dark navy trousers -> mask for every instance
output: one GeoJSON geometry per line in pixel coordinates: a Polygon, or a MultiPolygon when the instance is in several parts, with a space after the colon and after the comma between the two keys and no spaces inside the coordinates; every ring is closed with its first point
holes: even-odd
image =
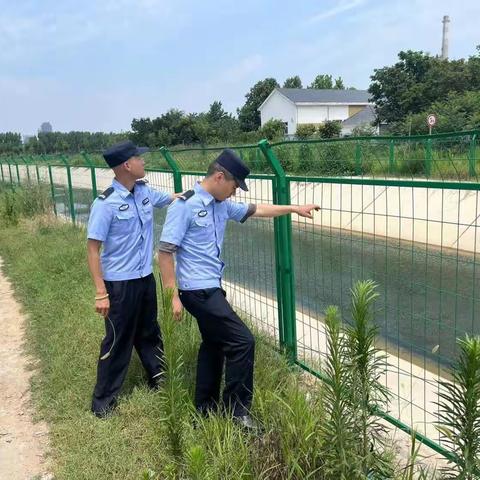
{"type": "Polygon", "coordinates": [[[124,381],[134,346],[147,373],[149,383],[151,387],[155,387],[163,375],[164,369],[163,346],[161,333],[157,318],[157,303],[155,275],[151,274],[146,277],[137,279],[121,281],[105,281],[106,288],[109,295],[110,305],[109,315],[105,320],[106,334],[101,345],[97,369],[97,380],[92,399],[92,411],[97,414],[103,414],[115,406],[116,399],[124,381]]]}
{"type": "Polygon", "coordinates": [[[223,406],[235,416],[241,416],[248,413],[251,406],[253,394],[253,377],[255,341],[251,332],[234,311],[226,299],[224,290],[220,288],[211,288],[191,291],[185,290],[179,290],[179,297],[186,310],[196,318],[202,339],[198,355],[196,380],[195,403],[197,409],[202,413],[216,410],[220,403],[220,388],[224,365],[225,363],[225,386],[222,398],[223,406]]]}

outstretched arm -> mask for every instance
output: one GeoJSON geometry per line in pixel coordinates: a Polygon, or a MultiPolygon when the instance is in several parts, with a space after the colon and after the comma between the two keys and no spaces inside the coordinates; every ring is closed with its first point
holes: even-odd
{"type": "Polygon", "coordinates": [[[295,213],[299,216],[309,218],[313,218],[313,210],[318,210],[321,208],[319,206],[314,204],[302,205],[281,205],[261,204],[257,204],[255,213],[251,216],[256,217],[262,217],[269,218],[276,217],[287,214],[291,213],[295,213]]]}

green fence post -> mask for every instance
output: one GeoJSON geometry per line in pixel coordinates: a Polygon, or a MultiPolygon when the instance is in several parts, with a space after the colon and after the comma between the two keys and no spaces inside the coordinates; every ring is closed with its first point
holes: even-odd
{"type": "Polygon", "coordinates": [[[13,177],[11,167],[11,160],[10,157],[7,161],[9,173],[10,183],[13,188],[13,177]]]}
{"type": "Polygon", "coordinates": [[[89,156],[87,152],[82,152],[82,155],[89,167],[90,168],[91,176],[92,192],[93,200],[95,200],[97,196],[97,189],[96,178],[95,167],[89,156]]]}
{"type": "Polygon", "coordinates": [[[18,184],[19,186],[21,183],[21,178],[20,176],[18,163],[16,159],[14,158],[15,165],[16,169],[18,184]]]}
{"type": "Polygon", "coordinates": [[[182,178],[180,170],[177,163],[171,154],[171,152],[164,146],[160,148],[160,151],[169,165],[173,172],[174,185],[174,189],[175,193],[179,193],[183,192],[182,182],[182,178]]]}
{"type": "Polygon", "coordinates": [[[31,181],[29,169],[29,164],[25,157],[23,156],[21,156],[22,159],[25,164],[27,172],[27,178],[28,184],[31,184],[31,181]]]}
{"type": "Polygon", "coordinates": [[[259,170],[260,160],[261,153],[257,148],[255,151],[256,153],[255,158],[255,162],[254,166],[257,171],[259,170]]]}
{"type": "MultiPolygon", "coordinates": [[[[280,245],[281,243],[281,236],[279,218],[277,217],[273,219],[274,229],[274,240],[275,262],[275,278],[277,293],[278,320],[279,334],[279,344],[281,348],[284,348],[286,344],[285,337],[285,330],[283,308],[283,303],[282,301],[283,297],[282,290],[283,292],[282,281],[282,271],[280,263],[281,255],[280,245]]],[[[279,190],[276,176],[272,180],[272,184],[273,204],[279,204],[278,194],[279,190]]]]}
{"type": "Polygon", "coordinates": [[[0,163],[1,172],[2,178],[2,183],[4,183],[5,182],[4,173],[3,167],[4,165],[3,161],[1,162],[0,163]]]}
{"type": "Polygon", "coordinates": [[[425,175],[429,178],[431,174],[432,158],[432,146],[431,139],[427,139],[425,143],[425,175]]]}
{"type": "Polygon", "coordinates": [[[471,139],[469,153],[469,176],[471,177],[475,177],[476,175],[476,143],[477,135],[478,134],[474,133],[471,139]]]}
{"type": "Polygon", "coordinates": [[[358,141],[355,146],[355,169],[356,175],[362,175],[362,154],[361,145],[358,141]]]}
{"type": "MultiPolygon", "coordinates": [[[[284,346],[286,349],[289,360],[294,362],[297,358],[296,318],[295,295],[295,285],[292,248],[292,242],[291,219],[290,215],[284,215],[275,219],[274,228],[276,231],[275,239],[279,246],[275,249],[276,255],[277,270],[280,274],[280,280],[281,290],[277,292],[278,304],[282,304],[280,327],[283,331],[284,337],[284,346]]],[[[261,151],[266,158],[275,173],[274,192],[274,203],[281,205],[290,205],[290,184],[282,167],[278,159],[272,150],[267,140],[261,140],[258,144],[261,151]]]]}
{"type": "Polygon", "coordinates": [[[51,193],[53,205],[53,208],[55,216],[59,216],[58,215],[56,207],[56,201],[55,188],[53,180],[52,166],[49,164],[47,159],[45,155],[42,155],[43,160],[47,163],[48,170],[51,189],[51,193]]]}
{"type": "Polygon", "coordinates": [[[395,144],[394,139],[390,140],[389,149],[389,174],[394,174],[396,169],[395,160],[395,144]]]}
{"type": "Polygon", "coordinates": [[[67,172],[67,181],[68,185],[69,197],[70,210],[72,222],[75,226],[76,221],[74,199],[72,182],[71,175],[71,170],[67,157],[63,154],[61,154],[60,157],[62,161],[65,165],[67,172]]]}
{"type": "Polygon", "coordinates": [[[35,166],[37,178],[37,183],[40,184],[41,182],[39,168],[38,162],[34,161],[32,156],[30,156],[30,161],[31,159],[32,164],[35,163],[35,166]]]}

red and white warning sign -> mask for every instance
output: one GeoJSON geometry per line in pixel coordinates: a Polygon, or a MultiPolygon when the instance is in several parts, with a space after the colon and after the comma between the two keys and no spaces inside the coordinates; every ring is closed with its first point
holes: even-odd
{"type": "Polygon", "coordinates": [[[428,126],[433,127],[436,123],[437,120],[435,115],[433,114],[429,114],[427,117],[427,122],[428,126]]]}

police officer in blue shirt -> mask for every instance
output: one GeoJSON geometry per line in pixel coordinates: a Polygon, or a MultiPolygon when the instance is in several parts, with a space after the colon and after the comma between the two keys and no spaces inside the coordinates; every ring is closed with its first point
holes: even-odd
{"type": "Polygon", "coordinates": [[[154,190],[142,179],[145,175],[143,155],[149,148],[135,146],[130,140],[115,145],[104,152],[104,158],[116,175],[111,185],[93,203],[88,224],[87,246],[89,267],[96,289],[95,308],[105,319],[106,335],[102,341],[97,369],[97,380],[93,395],[92,412],[102,418],[114,408],[117,396],[125,378],[132,352],[134,346],[148,375],[149,385],[154,389],[160,385],[164,369],[163,362],[163,347],[161,333],[157,320],[157,308],[156,285],[152,270],[153,242],[153,207],[161,208],[171,203],[174,197],[168,193],[154,190]]]}
{"type": "Polygon", "coordinates": [[[168,209],[159,247],[159,264],[164,287],[174,289],[172,304],[174,314],[177,319],[181,319],[182,305],[196,318],[202,339],[198,355],[195,400],[196,409],[203,414],[217,410],[220,400],[220,385],[225,362],[225,387],[222,400],[224,407],[232,413],[235,420],[247,429],[256,429],[255,424],[249,414],[253,393],[254,336],[229,304],[221,285],[222,274],[225,266],[221,257],[222,245],[227,221],[231,220],[242,223],[250,217],[274,217],[294,212],[306,218],[312,218],[312,210],[320,208],[316,205],[292,206],[235,203],[229,200],[238,188],[247,191],[245,179],[250,172],[235,152],[228,149],[223,151],[209,167],[205,178],[191,190],[184,193],[168,209]],[[176,257],[176,278],[173,257],[174,253],[176,257]]]}

